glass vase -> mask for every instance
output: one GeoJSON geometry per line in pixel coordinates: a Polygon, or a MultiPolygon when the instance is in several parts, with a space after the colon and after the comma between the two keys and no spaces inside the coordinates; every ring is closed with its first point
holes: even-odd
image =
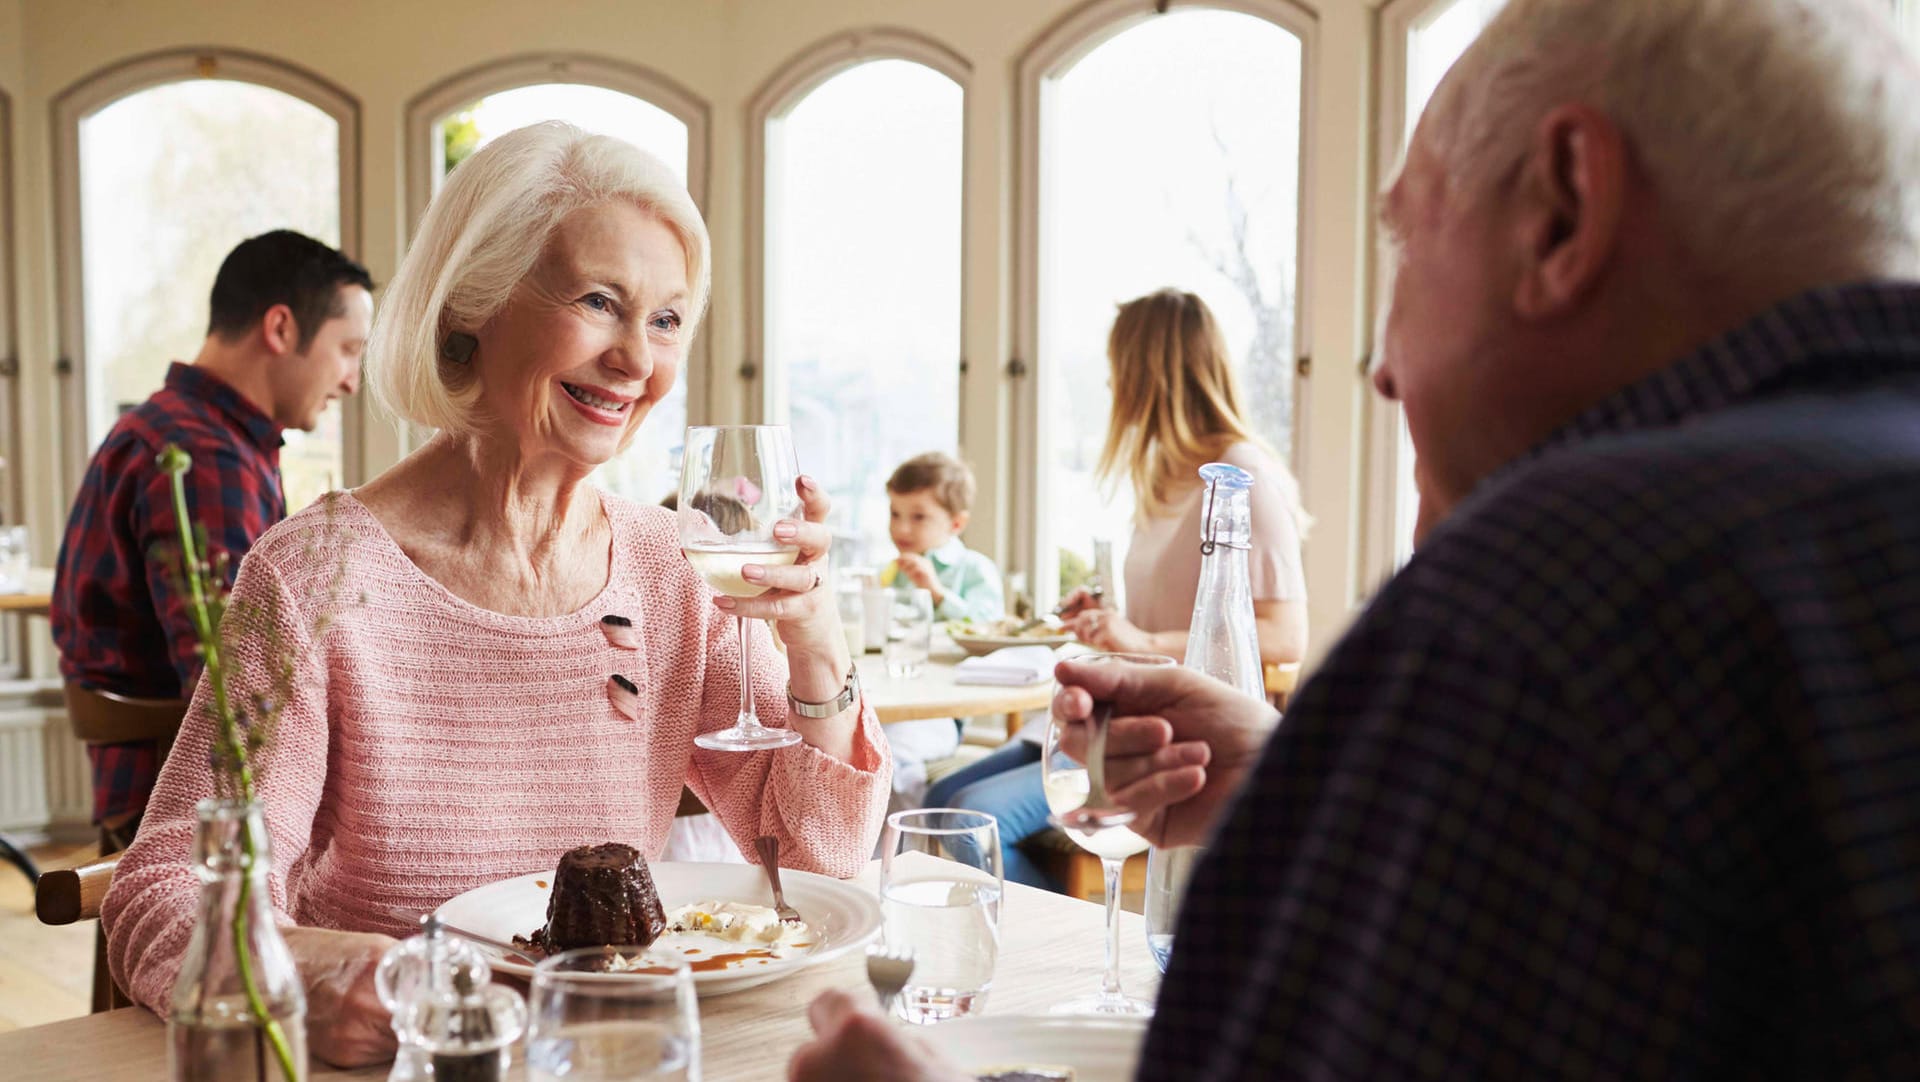
{"type": "Polygon", "coordinates": [[[202,884],[197,920],[173,993],[169,1015],[170,1078],[176,1082],[302,1082],[308,1075],[304,993],[295,963],[277,927],[269,896],[270,844],[261,807],[255,802],[209,799],[200,803],[191,862],[202,884]]]}

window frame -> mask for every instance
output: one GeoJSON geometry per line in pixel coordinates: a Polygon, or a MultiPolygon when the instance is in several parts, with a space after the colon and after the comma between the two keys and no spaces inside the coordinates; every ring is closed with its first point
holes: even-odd
{"type": "Polygon", "coordinates": [[[1052,105],[1053,83],[1112,38],[1148,20],[1179,11],[1216,10],[1254,16],[1296,37],[1301,47],[1298,195],[1293,339],[1295,359],[1292,471],[1300,483],[1302,501],[1311,508],[1310,469],[1312,418],[1308,405],[1311,373],[1313,262],[1319,230],[1315,217],[1319,179],[1311,150],[1318,134],[1319,14],[1296,0],[1157,0],[1151,5],[1134,0],[1090,0],[1054,22],[1021,53],[1016,64],[1016,107],[1013,157],[1015,245],[1011,274],[1013,353],[1004,370],[1012,401],[1012,536],[1017,539],[1008,570],[1026,573],[1036,605],[1049,605],[1057,592],[1057,553],[1043,541],[1043,508],[1050,482],[1041,453],[1049,409],[1039,354],[1041,312],[1040,281],[1043,139],[1052,105]]]}
{"type": "MultiPolygon", "coordinates": [[[[487,96],[527,87],[560,83],[590,86],[629,95],[668,113],[687,127],[687,189],[702,217],[710,219],[711,109],[707,101],[676,81],[646,66],[584,53],[540,52],[498,58],[461,70],[425,88],[406,102],[404,126],[404,178],[406,214],[403,237],[396,260],[404,253],[441,181],[437,167],[441,118],[460,107],[487,96]]],[[[703,424],[713,411],[713,378],[709,356],[712,330],[709,310],[685,364],[688,425],[703,424]],[[702,373],[698,387],[690,379],[694,372],[702,373]]],[[[405,425],[396,457],[401,457],[424,441],[426,433],[405,425]]],[[[717,261],[710,242],[709,267],[717,261]]]]}
{"type": "MultiPolygon", "coordinates": [[[[342,87],[298,65],[263,54],[221,47],[191,47],[144,54],[98,70],[63,89],[50,103],[54,130],[54,190],[57,270],[55,282],[58,354],[55,370],[65,435],[58,459],[64,493],[76,490],[90,454],[87,411],[83,248],[81,231],[80,124],[98,112],[137,93],[174,83],[210,79],[253,84],[285,93],[323,112],[335,121],[338,135],[340,251],[355,259],[362,246],[362,213],[359,187],[361,134],[359,101],[342,87]]],[[[364,479],[366,414],[364,396],[354,395],[342,401],[342,485],[350,488],[364,479]]]]}
{"type": "Polygon", "coordinates": [[[973,352],[968,338],[970,230],[968,180],[971,165],[968,133],[972,124],[971,62],[933,37],[902,29],[875,27],[837,33],[814,43],[781,63],[750,99],[748,113],[745,274],[747,285],[743,315],[745,354],[734,374],[748,415],[754,423],[782,415],[788,403],[786,373],[769,371],[766,341],[771,286],[766,271],[770,232],[776,225],[767,205],[770,159],[769,126],[786,118],[817,89],[843,73],[873,61],[898,60],[917,64],[951,80],[961,91],[960,291],[957,309],[959,354],[956,358],[957,440],[963,459],[966,453],[967,415],[964,387],[968,358],[973,352]]]}

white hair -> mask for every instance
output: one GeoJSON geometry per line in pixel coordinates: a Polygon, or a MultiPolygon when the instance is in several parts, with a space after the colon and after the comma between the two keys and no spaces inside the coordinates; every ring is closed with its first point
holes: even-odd
{"type": "Polygon", "coordinates": [[[416,237],[383,296],[366,355],[367,382],[379,402],[395,416],[431,428],[464,434],[475,430],[474,408],[480,390],[465,368],[442,357],[442,344],[451,332],[475,333],[497,314],[532,270],[557,226],[577,208],[627,200],[659,218],[679,239],[684,250],[691,297],[684,318],[690,336],[704,310],[710,284],[709,239],[703,219],[680,179],[658,158],[626,142],[552,120],[515,130],[489,143],[454,169],[426,212],[416,237]]]}
{"type": "Polygon", "coordinates": [[[1819,275],[1898,276],[1920,272],[1920,66],[1901,43],[1881,0],[1511,0],[1457,64],[1433,99],[1431,143],[1455,190],[1483,199],[1514,174],[1539,119],[1557,105],[1578,101],[1600,109],[1618,125],[1658,195],[1664,219],[1699,270],[1712,277],[1805,275],[1804,285],[1819,284],[1819,275]]]}

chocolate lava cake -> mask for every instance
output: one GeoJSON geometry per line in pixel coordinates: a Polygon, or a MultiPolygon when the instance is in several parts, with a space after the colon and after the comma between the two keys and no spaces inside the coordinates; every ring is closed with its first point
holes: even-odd
{"type": "Polygon", "coordinates": [[[598,846],[582,846],[563,854],[556,870],[545,926],[530,937],[532,944],[549,953],[594,946],[649,946],[666,928],[665,912],[645,861],[633,847],[612,841],[598,846]]]}

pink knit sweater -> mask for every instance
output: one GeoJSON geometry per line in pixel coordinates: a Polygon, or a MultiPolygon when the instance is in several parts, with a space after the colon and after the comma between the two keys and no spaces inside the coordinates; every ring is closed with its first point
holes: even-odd
{"type": "MultiPolygon", "coordinates": [[[[715,812],[743,851],[763,832],[780,837],[784,864],[843,877],[857,873],[873,850],[890,791],[891,756],[872,710],[863,706],[851,763],[805,745],[752,754],[696,750],[693,734],[731,725],[738,710],[737,637],[680,553],[672,513],[605,496],[613,531],[613,570],[605,591],[574,615],[509,617],[470,605],[418,570],[362,503],[343,495],[316,504],[268,532],[244,559],[233,591],[234,604],[278,605],[278,633],[298,661],[296,686],[268,752],[260,788],[273,844],[272,900],[282,919],[298,925],[405,935],[423,912],[472,887],[535,870],[549,870],[569,847],[615,839],[656,855],[663,845],[684,782],[715,812]],[[610,701],[609,678],[616,672],[638,685],[637,721],[610,701]],[[632,620],[631,649],[616,644],[600,621],[608,613],[632,620]],[[321,615],[333,622],[317,645],[310,630],[321,615]]],[[[199,886],[188,861],[198,800],[212,793],[204,681],[155,789],[137,839],[121,861],[102,911],[113,975],[135,1000],[164,1013],[194,923],[199,886]]],[[[762,623],[754,622],[756,703],[768,725],[784,722],[786,667],[762,623]]],[[[239,689],[257,687],[268,670],[264,635],[235,642],[228,661],[239,689]]]]}

